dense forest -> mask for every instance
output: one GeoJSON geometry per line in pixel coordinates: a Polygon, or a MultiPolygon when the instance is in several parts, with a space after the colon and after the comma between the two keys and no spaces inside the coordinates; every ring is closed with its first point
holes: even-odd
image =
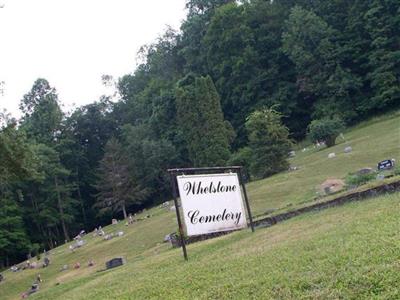
{"type": "Polygon", "coordinates": [[[56,90],[46,79],[38,79],[19,103],[23,118],[16,120],[5,114],[0,115],[0,268],[14,263],[69,240],[82,229],[90,230],[99,225],[109,224],[112,217],[122,218],[141,209],[160,203],[170,198],[170,183],[166,171],[170,167],[189,167],[243,164],[252,178],[266,177],[287,167],[286,160],[293,142],[304,138],[311,121],[336,118],[348,126],[375,114],[398,108],[400,103],[400,2],[396,0],[277,0],[271,1],[187,0],[187,15],[178,32],[168,28],[153,44],[143,46],[138,54],[141,62],[133,72],[114,81],[110,76],[104,76],[105,83],[116,87],[117,102],[107,95],[93,103],[79,108],[68,114],[62,111],[56,90]]]}

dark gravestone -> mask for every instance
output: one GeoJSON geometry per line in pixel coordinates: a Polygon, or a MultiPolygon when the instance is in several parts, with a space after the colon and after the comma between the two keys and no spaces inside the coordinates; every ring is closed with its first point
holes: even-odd
{"type": "Polygon", "coordinates": [[[358,176],[359,175],[364,175],[369,174],[373,172],[372,168],[363,168],[357,171],[358,176]]]}
{"type": "Polygon", "coordinates": [[[121,257],[117,257],[119,258],[115,258],[107,262],[106,263],[106,268],[109,269],[114,268],[120,266],[122,266],[125,262],[123,258],[121,257]]]}
{"type": "Polygon", "coordinates": [[[393,168],[394,166],[394,160],[385,160],[380,162],[379,162],[377,167],[379,171],[380,170],[388,170],[393,168]]]}

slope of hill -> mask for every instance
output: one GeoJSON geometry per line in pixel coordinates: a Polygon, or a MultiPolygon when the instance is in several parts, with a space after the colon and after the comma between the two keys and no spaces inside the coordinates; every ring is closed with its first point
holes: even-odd
{"type": "MultiPolygon", "coordinates": [[[[162,241],[165,235],[176,230],[175,213],[163,208],[157,207],[142,213],[139,217],[152,216],[127,227],[123,222],[105,228],[106,233],[122,230],[126,233],[107,242],[90,234],[85,237],[87,244],[72,253],[68,248],[69,244],[54,249],[50,255],[51,265],[45,269],[26,270],[15,273],[4,271],[5,281],[0,284],[0,299],[19,299],[21,293],[28,289],[39,273],[44,281],[41,285],[41,291],[29,297],[33,299],[93,299],[206,298],[325,298],[370,298],[377,294],[387,298],[395,298],[400,296],[395,284],[400,278],[399,251],[400,198],[398,194],[329,210],[316,214],[308,214],[267,229],[259,229],[253,234],[246,230],[205,242],[189,245],[189,262],[184,262],[179,249],[173,249],[162,241]],[[128,263],[124,266],[110,271],[96,272],[104,269],[104,262],[117,256],[124,256],[128,263]],[[72,267],[75,262],[81,262],[81,268],[74,271],[72,267]],[[97,264],[93,267],[85,266],[91,258],[97,264]],[[60,272],[64,264],[69,264],[69,270],[60,272]]],[[[362,124],[345,133],[346,142],[341,142],[333,148],[320,150],[311,148],[304,152],[298,151],[291,164],[300,167],[298,171],[282,173],[267,179],[250,183],[248,187],[253,214],[261,215],[272,209],[283,210],[312,201],[315,196],[315,187],[329,177],[343,177],[349,172],[368,166],[374,167],[378,161],[388,158],[400,159],[400,113],[362,124]],[[343,148],[350,144],[354,152],[347,154],[343,153],[343,148]],[[337,157],[330,159],[326,156],[331,152],[336,152],[337,157]]]]}

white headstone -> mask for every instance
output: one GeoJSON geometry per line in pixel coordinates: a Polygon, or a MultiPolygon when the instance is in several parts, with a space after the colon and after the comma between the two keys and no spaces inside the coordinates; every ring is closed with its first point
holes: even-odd
{"type": "Polygon", "coordinates": [[[348,146],[346,147],[345,147],[344,151],[345,153],[349,153],[352,152],[352,147],[348,146]]]}

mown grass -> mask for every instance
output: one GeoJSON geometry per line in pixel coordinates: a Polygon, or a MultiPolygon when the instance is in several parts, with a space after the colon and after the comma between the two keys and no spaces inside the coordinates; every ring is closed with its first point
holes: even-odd
{"type": "Polygon", "coordinates": [[[295,157],[289,160],[292,166],[297,166],[300,170],[281,173],[266,179],[249,183],[248,188],[252,210],[255,215],[264,215],[275,210],[285,210],[306,202],[311,202],[315,200],[317,187],[329,178],[344,178],[349,173],[365,167],[376,169],[377,163],[385,159],[395,158],[398,163],[400,158],[400,111],[386,118],[380,117],[361,124],[344,132],[344,140],[338,137],[336,147],[318,149],[308,146],[306,151],[298,150],[295,157]],[[351,153],[344,153],[345,146],[351,146],[353,150],[351,153]],[[328,158],[328,154],[332,152],[336,153],[336,158],[328,158]]]}
{"type": "Polygon", "coordinates": [[[318,213],[311,213],[272,227],[258,230],[253,234],[247,230],[219,238],[188,246],[189,262],[184,262],[179,249],[172,250],[164,246],[157,246],[136,261],[118,269],[90,275],[83,280],[77,279],[39,293],[31,299],[230,299],[398,299],[400,295],[400,288],[398,284],[400,277],[400,194],[395,194],[331,209],[318,213]]]}
{"type": "MultiPolygon", "coordinates": [[[[208,299],[212,298],[259,299],[350,299],[371,298],[394,299],[399,298],[398,286],[400,270],[399,217],[400,211],[398,194],[313,214],[308,214],[267,229],[261,229],[252,234],[247,230],[216,239],[188,246],[190,261],[184,263],[179,249],[173,249],[162,241],[165,235],[177,229],[175,213],[165,209],[156,207],[143,213],[140,217],[149,214],[153,216],[127,227],[122,223],[107,227],[106,232],[123,230],[126,235],[107,241],[89,235],[85,237],[87,244],[72,254],[66,245],[54,249],[50,257],[52,263],[47,269],[30,270],[14,273],[7,271],[3,272],[6,279],[0,286],[0,299],[19,299],[21,293],[29,288],[38,273],[42,276],[41,290],[31,299],[208,299]],[[105,261],[120,255],[127,259],[127,265],[110,271],[103,271],[105,261]],[[97,266],[89,268],[85,265],[89,259],[94,259],[97,266]],[[71,268],[76,261],[83,266],[76,271],[71,268]],[[58,271],[65,264],[69,264],[70,270],[62,272],[58,271]]],[[[394,157],[399,163],[400,153],[400,113],[385,117],[359,125],[345,133],[346,142],[338,140],[339,144],[333,148],[320,150],[311,148],[305,152],[297,151],[297,156],[291,160],[291,164],[300,167],[298,171],[282,173],[267,179],[250,183],[248,189],[252,210],[256,216],[272,210],[283,211],[315,202],[315,187],[328,178],[342,178],[348,173],[363,167],[375,167],[378,161],[394,157]],[[351,145],[354,151],[349,154],[342,153],[346,145],[351,145]],[[332,160],[327,158],[329,152],[336,152],[337,157],[332,160]]],[[[368,186],[374,186],[378,182],[370,182],[368,186]]]]}

